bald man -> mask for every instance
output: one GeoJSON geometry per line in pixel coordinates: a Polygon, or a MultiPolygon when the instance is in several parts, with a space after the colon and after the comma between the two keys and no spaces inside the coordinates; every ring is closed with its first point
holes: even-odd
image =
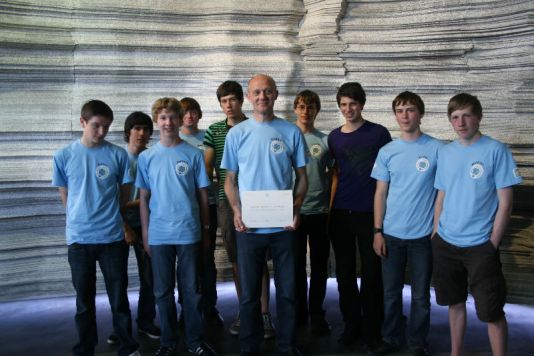
{"type": "Polygon", "coordinates": [[[299,212],[307,190],[306,168],[306,144],[303,136],[296,126],[274,115],[274,106],[278,93],[275,81],[269,76],[261,74],[251,78],[248,84],[247,97],[253,108],[252,118],[235,126],[227,135],[221,167],[227,170],[225,185],[225,191],[234,214],[234,225],[236,230],[238,270],[241,283],[240,315],[241,319],[240,341],[242,355],[258,355],[264,334],[260,308],[261,278],[267,250],[271,251],[275,271],[276,297],[278,322],[277,345],[279,352],[284,355],[301,355],[295,344],[296,313],[295,302],[295,238],[294,231],[299,222],[299,212]],[[286,227],[248,228],[242,219],[240,191],[287,190],[294,190],[294,213],[292,225],[286,227]],[[293,189],[293,170],[296,176],[295,189],[293,189]]]}

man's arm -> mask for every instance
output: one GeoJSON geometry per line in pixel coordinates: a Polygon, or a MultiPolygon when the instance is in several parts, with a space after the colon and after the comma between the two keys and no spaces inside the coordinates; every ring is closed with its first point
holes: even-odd
{"type": "Polygon", "coordinates": [[[437,196],[435,201],[434,212],[434,216],[433,229],[431,237],[433,238],[437,232],[439,224],[439,219],[442,211],[444,198],[445,196],[445,192],[440,190],[438,190],[437,196]]]}
{"type": "Polygon", "coordinates": [[[215,157],[215,151],[212,147],[206,146],[205,147],[204,154],[204,158],[206,170],[208,177],[212,182],[213,180],[213,176],[215,157]]]}
{"type": "Polygon", "coordinates": [[[237,184],[237,175],[235,171],[226,170],[226,177],[224,187],[227,198],[233,211],[234,217],[234,225],[237,231],[242,232],[248,230],[242,220],[241,209],[241,205],[238,185],[237,184]]]}
{"type": "Polygon", "coordinates": [[[293,222],[291,226],[286,227],[287,230],[294,230],[298,228],[300,221],[300,209],[304,201],[306,195],[308,184],[307,179],[306,166],[295,169],[296,180],[295,181],[294,198],[293,215],[293,222]]]}
{"type": "Polygon", "coordinates": [[[59,187],[59,190],[60,198],[65,209],[67,207],[68,191],[69,190],[65,187],[59,187]]]}
{"type": "MultiPolygon", "coordinates": [[[[374,228],[382,228],[386,207],[387,191],[388,193],[389,184],[388,182],[377,180],[376,185],[376,189],[374,197],[374,228]]],[[[386,257],[387,253],[385,240],[382,232],[378,232],[374,234],[373,248],[376,254],[381,257],[386,257]]]]}
{"type": "Polygon", "coordinates": [[[332,169],[331,178],[330,202],[329,204],[330,208],[331,209],[333,205],[334,199],[337,189],[338,183],[339,169],[337,163],[335,163],[332,169]]]}
{"type": "Polygon", "coordinates": [[[140,216],[142,231],[142,235],[143,245],[146,252],[150,255],[150,248],[148,242],[148,238],[149,216],[149,209],[150,191],[141,188],[139,189],[140,197],[140,216]]]}
{"type": "Polygon", "coordinates": [[[503,238],[505,229],[509,221],[512,210],[513,202],[513,187],[505,187],[507,188],[497,189],[498,202],[498,208],[496,213],[492,231],[490,239],[494,247],[498,248],[503,238]]]}
{"type": "Polygon", "coordinates": [[[125,233],[124,238],[125,242],[129,245],[133,245],[137,241],[137,237],[135,231],[129,226],[124,218],[124,214],[127,208],[128,201],[131,193],[131,184],[124,184],[120,186],[120,191],[119,195],[120,209],[121,214],[123,217],[123,228],[125,233]]]}
{"type": "Polygon", "coordinates": [[[209,213],[208,192],[207,188],[197,189],[197,198],[199,203],[200,213],[201,227],[202,241],[203,251],[208,252],[210,248],[211,243],[209,234],[210,228],[210,217],[209,213]]]}

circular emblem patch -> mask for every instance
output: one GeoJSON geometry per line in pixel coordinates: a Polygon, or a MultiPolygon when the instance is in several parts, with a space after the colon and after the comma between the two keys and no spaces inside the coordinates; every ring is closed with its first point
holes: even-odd
{"type": "Polygon", "coordinates": [[[430,166],[430,163],[426,156],[425,158],[424,156],[418,159],[416,163],[416,168],[419,172],[423,172],[427,170],[430,166]]]}
{"type": "Polygon", "coordinates": [[[110,173],[110,170],[108,166],[104,164],[98,164],[96,168],[96,177],[101,180],[103,180],[109,177],[110,173]]]}
{"type": "Polygon", "coordinates": [[[470,177],[473,179],[478,179],[483,176],[484,171],[484,167],[482,163],[476,162],[477,163],[473,163],[470,170],[470,177]]]}
{"type": "Polygon", "coordinates": [[[175,170],[175,171],[178,176],[182,176],[186,175],[189,169],[189,164],[185,161],[179,161],[176,163],[175,170]]]}
{"type": "Polygon", "coordinates": [[[284,145],[282,140],[277,138],[271,140],[270,148],[273,153],[278,154],[282,153],[284,150],[284,145]]]}
{"type": "Polygon", "coordinates": [[[310,154],[311,156],[316,157],[316,158],[320,156],[322,152],[322,147],[318,144],[314,144],[309,147],[310,154]]]}

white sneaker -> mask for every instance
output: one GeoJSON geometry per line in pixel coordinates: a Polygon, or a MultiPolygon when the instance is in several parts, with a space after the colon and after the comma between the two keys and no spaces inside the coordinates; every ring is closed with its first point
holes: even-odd
{"type": "Polygon", "coordinates": [[[141,356],[141,355],[137,349],[136,351],[133,351],[135,352],[129,354],[129,356],[141,356]]]}
{"type": "Polygon", "coordinates": [[[264,335],[264,339],[267,339],[274,338],[276,334],[274,326],[272,322],[271,314],[269,313],[263,313],[262,315],[263,321],[264,335]]]}
{"type": "Polygon", "coordinates": [[[238,313],[235,320],[232,323],[229,329],[229,333],[232,335],[236,336],[239,335],[240,329],[240,317],[239,313],[238,313]]]}

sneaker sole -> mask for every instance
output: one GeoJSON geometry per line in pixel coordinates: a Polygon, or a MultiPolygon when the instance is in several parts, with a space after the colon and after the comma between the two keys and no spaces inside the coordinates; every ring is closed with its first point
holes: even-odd
{"type": "Polygon", "coordinates": [[[160,336],[152,334],[148,332],[142,330],[138,330],[138,334],[143,335],[151,339],[158,340],[156,339],[160,339],[160,336]]]}

